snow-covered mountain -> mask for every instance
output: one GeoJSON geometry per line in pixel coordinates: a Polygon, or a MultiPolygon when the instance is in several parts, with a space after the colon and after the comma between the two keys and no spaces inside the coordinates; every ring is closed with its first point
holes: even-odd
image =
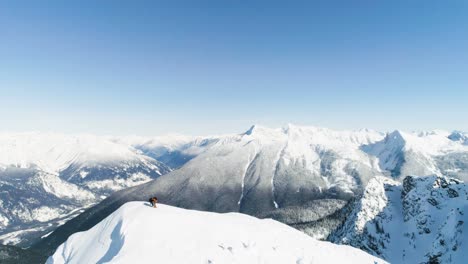
{"type": "Polygon", "coordinates": [[[407,133],[400,131],[395,131],[388,134],[383,140],[369,145],[362,146],[362,150],[369,154],[378,158],[381,171],[389,173],[392,177],[399,178],[409,175],[429,175],[433,174],[451,176],[465,181],[468,180],[468,146],[463,138],[463,134],[459,132],[450,133],[442,131],[437,131],[413,133],[407,133]]]}
{"type": "Polygon", "coordinates": [[[468,133],[463,132],[459,131],[454,131],[447,137],[451,140],[457,142],[459,142],[465,145],[468,145],[468,133]]]}
{"type": "Polygon", "coordinates": [[[459,179],[465,179],[468,166],[468,146],[461,141],[450,138],[450,133],[440,131],[409,133],[398,131],[386,134],[370,130],[348,131],[337,131],[324,128],[289,126],[277,130],[253,125],[246,133],[196,139],[198,143],[185,142],[176,146],[194,146],[194,155],[178,169],[148,183],[116,192],[105,200],[59,228],[33,247],[39,250],[49,252],[65,241],[70,234],[90,228],[128,201],[145,200],[149,197],[155,195],[164,203],[180,207],[215,212],[239,212],[261,217],[271,217],[301,230],[317,238],[325,239],[339,227],[353,209],[354,203],[348,203],[360,198],[369,181],[377,177],[401,182],[405,175],[428,175],[449,176],[459,179]]]}
{"type": "Polygon", "coordinates": [[[129,136],[125,137],[111,137],[110,139],[115,142],[130,146],[139,150],[146,155],[164,163],[174,169],[180,167],[201,153],[219,140],[219,136],[197,137],[180,135],[176,134],[154,137],[129,136]]]}
{"type": "Polygon", "coordinates": [[[353,210],[343,225],[330,237],[330,241],[351,245],[364,250],[387,260],[392,263],[465,263],[468,258],[467,248],[468,238],[468,217],[467,213],[468,205],[468,186],[456,179],[436,176],[420,177],[409,176],[404,179],[403,184],[384,177],[376,177],[369,183],[361,199],[356,202],[353,210]]]}
{"type": "Polygon", "coordinates": [[[3,243],[29,245],[31,241],[39,238],[67,220],[78,214],[80,210],[98,202],[114,191],[140,184],[156,178],[170,170],[167,166],[151,158],[144,155],[139,151],[131,147],[113,142],[104,138],[90,135],[69,135],[46,133],[27,133],[7,134],[0,134],[0,239],[3,243]]]}
{"type": "MultiPolygon", "coordinates": [[[[137,192],[146,194],[158,193],[172,204],[183,207],[222,212],[229,211],[237,211],[255,215],[263,214],[276,209],[294,206],[301,206],[308,202],[323,199],[349,200],[361,192],[366,183],[375,176],[389,176],[398,179],[406,175],[426,175],[431,174],[452,176],[464,180],[468,171],[468,146],[449,138],[449,133],[441,132],[407,133],[396,131],[387,135],[369,130],[351,131],[337,131],[313,127],[301,127],[291,125],[281,129],[272,129],[254,126],[244,133],[196,140],[188,143],[176,144],[183,153],[192,153],[192,158],[179,169],[141,188],[137,192]]],[[[153,146],[149,143],[141,146],[153,146]]]]}
{"type": "Polygon", "coordinates": [[[383,136],[378,132],[339,132],[318,128],[295,127],[291,125],[284,129],[271,129],[255,126],[243,134],[220,137],[206,149],[180,169],[172,173],[172,183],[187,191],[181,192],[177,202],[183,207],[189,196],[201,197],[212,189],[216,190],[222,187],[222,192],[211,193],[215,199],[196,202],[203,209],[211,208],[216,211],[238,211],[252,214],[290,205],[301,204],[306,201],[321,198],[351,197],[362,182],[367,181],[370,176],[378,172],[375,162],[359,149],[360,145],[372,143],[383,136]]]}
{"type": "Polygon", "coordinates": [[[159,204],[157,210],[142,202],[132,202],[124,205],[88,231],[74,234],[48,259],[47,264],[76,263],[220,263],[366,263],[373,264],[386,262],[357,249],[347,246],[342,246],[315,240],[296,230],[273,220],[263,220],[237,213],[221,214],[182,209],[159,204]]]}

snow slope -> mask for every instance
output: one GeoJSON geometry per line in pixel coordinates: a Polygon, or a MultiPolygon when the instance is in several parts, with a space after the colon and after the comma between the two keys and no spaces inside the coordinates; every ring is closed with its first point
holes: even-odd
{"type": "Polygon", "coordinates": [[[315,240],[296,230],[273,220],[263,220],[237,213],[221,214],[182,209],[161,204],[156,210],[146,203],[140,202],[132,202],[124,205],[101,222],[86,232],[76,233],[57,249],[56,253],[48,259],[47,264],[70,263],[253,263],[365,263],[373,264],[385,262],[357,249],[347,246],[341,246],[315,240]]]}

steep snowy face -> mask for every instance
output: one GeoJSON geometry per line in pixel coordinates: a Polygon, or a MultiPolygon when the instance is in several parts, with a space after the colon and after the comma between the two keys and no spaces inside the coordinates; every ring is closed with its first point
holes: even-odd
{"type": "Polygon", "coordinates": [[[428,175],[432,174],[449,176],[458,178],[462,180],[468,180],[468,146],[463,139],[462,134],[455,132],[451,134],[441,131],[437,131],[414,133],[407,133],[400,131],[395,131],[386,135],[383,140],[372,144],[362,146],[362,150],[378,159],[381,170],[395,178],[400,178],[409,175],[428,175]]]}
{"type": "Polygon", "coordinates": [[[30,245],[29,237],[34,237],[38,239],[44,234],[49,232],[57,226],[78,213],[80,208],[84,208],[98,202],[108,195],[117,190],[147,182],[169,171],[168,167],[153,159],[143,155],[131,147],[115,143],[102,137],[87,135],[75,136],[71,135],[36,133],[21,133],[19,134],[0,134],[0,242],[11,244],[30,245]]]}
{"type": "Polygon", "coordinates": [[[468,229],[466,224],[468,219],[466,212],[468,208],[468,187],[462,182],[456,179],[436,176],[420,177],[409,176],[404,179],[403,184],[381,177],[374,178],[368,185],[361,199],[357,202],[353,211],[341,228],[331,236],[331,241],[351,245],[383,258],[392,263],[465,263],[468,256],[464,247],[466,241],[468,229]]]}
{"type": "Polygon", "coordinates": [[[289,125],[284,130],[286,140],[278,160],[275,173],[275,190],[277,190],[277,202],[286,207],[297,202],[301,203],[318,198],[329,198],[348,199],[354,196],[365,183],[372,177],[381,173],[375,159],[367,155],[361,150],[360,146],[373,143],[382,139],[383,134],[371,131],[335,131],[323,128],[309,127],[300,127],[289,125]]]}
{"type": "Polygon", "coordinates": [[[143,202],[132,202],[124,205],[90,230],[72,235],[48,260],[48,264],[71,263],[187,263],[187,261],[194,263],[366,263],[373,264],[386,262],[359,250],[348,246],[341,246],[315,240],[296,230],[273,220],[262,220],[238,213],[220,214],[181,209],[160,204],[156,210],[143,202]]]}

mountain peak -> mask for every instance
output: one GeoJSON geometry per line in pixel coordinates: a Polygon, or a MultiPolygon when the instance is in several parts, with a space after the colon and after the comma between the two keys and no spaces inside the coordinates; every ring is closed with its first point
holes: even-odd
{"type": "Polygon", "coordinates": [[[248,135],[252,135],[254,131],[255,131],[258,126],[259,125],[255,125],[255,124],[253,125],[243,134],[248,135]]]}
{"type": "Polygon", "coordinates": [[[461,131],[454,131],[447,137],[452,141],[459,142],[463,144],[468,145],[468,137],[467,133],[465,133],[461,131]]]}
{"type": "Polygon", "coordinates": [[[395,130],[392,132],[387,134],[386,138],[388,139],[386,140],[401,141],[405,141],[405,133],[400,130],[395,130]]]}
{"type": "Polygon", "coordinates": [[[273,132],[278,130],[279,129],[274,129],[263,126],[256,124],[254,125],[253,125],[243,134],[246,135],[250,135],[265,134],[269,134],[273,132]]]}

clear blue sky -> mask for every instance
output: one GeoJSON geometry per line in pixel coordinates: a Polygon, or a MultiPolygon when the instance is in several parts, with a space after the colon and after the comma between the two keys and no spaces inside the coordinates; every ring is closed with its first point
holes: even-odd
{"type": "Polygon", "coordinates": [[[275,1],[191,1],[12,1],[0,1],[0,118],[2,131],[56,131],[69,133],[126,134],[154,135],[174,132],[192,134],[211,134],[243,131],[255,123],[276,127],[289,123],[351,129],[367,127],[382,130],[456,129],[468,131],[468,1],[275,1]]]}

